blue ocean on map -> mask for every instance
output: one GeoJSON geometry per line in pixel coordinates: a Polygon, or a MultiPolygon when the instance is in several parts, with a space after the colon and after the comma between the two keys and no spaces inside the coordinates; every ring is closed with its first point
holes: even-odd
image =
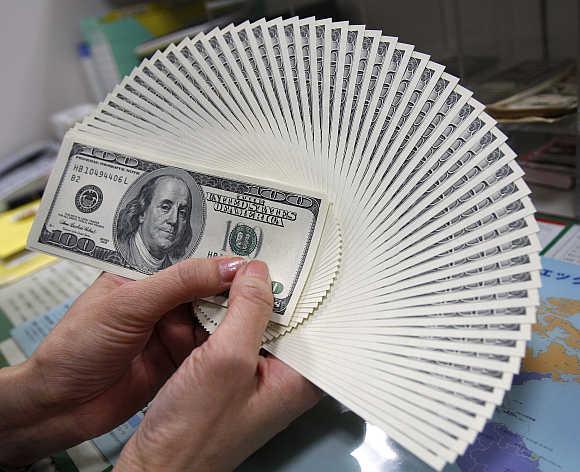
{"type": "Polygon", "coordinates": [[[537,472],[555,472],[580,471],[580,266],[543,257],[541,275],[542,287],[540,291],[541,305],[538,311],[538,317],[520,374],[514,377],[512,388],[476,440],[455,463],[445,468],[445,472],[537,472]]]}

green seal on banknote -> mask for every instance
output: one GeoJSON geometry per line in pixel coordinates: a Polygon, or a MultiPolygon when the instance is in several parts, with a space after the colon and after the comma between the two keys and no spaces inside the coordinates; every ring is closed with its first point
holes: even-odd
{"type": "Polygon", "coordinates": [[[284,289],[284,285],[281,282],[277,281],[272,281],[272,293],[275,295],[281,294],[284,289]]]}
{"type": "Polygon", "coordinates": [[[230,233],[229,241],[230,247],[235,254],[241,256],[248,256],[257,248],[258,238],[256,232],[252,227],[242,224],[237,224],[230,233]]]}

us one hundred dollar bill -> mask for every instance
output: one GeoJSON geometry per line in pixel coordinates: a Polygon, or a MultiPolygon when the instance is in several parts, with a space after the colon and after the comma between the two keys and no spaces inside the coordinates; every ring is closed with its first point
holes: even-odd
{"type": "Polygon", "coordinates": [[[186,169],[164,164],[162,158],[133,154],[127,150],[69,135],[65,139],[28,240],[29,247],[96,267],[103,270],[134,279],[142,278],[186,258],[199,258],[229,255],[266,261],[269,265],[274,297],[274,311],[272,320],[282,324],[288,323],[314,259],[328,210],[327,200],[320,194],[293,189],[282,184],[202,169],[186,169]]]}

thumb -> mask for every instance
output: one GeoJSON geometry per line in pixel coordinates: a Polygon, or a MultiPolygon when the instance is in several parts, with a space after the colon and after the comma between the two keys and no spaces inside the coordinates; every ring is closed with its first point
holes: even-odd
{"type": "Polygon", "coordinates": [[[273,303],[270,275],[266,264],[260,261],[251,261],[236,274],[229,293],[228,310],[224,320],[212,336],[213,345],[227,346],[242,358],[257,358],[263,334],[272,315],[273,303]]]}
{"type": "Polygon", "coordinates": [[[127,282],[110,292],[108,312],[118,320],[122,320],[139,329],[149,327],[159,320],[164,314],[177,306],[191,301],[196,297],[209,296],[224,292],[230,287],[236,272],[246,262],[241,258],[228,258],[189,259],[182,261],[143,280],[127,282]]]}

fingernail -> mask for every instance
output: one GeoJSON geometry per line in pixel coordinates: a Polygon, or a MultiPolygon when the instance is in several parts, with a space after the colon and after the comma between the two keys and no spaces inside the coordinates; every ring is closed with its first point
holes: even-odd
{"type": "Polygon", "coordinates": [[[251,261],[246,267],[245,274],[249,276],[259,278],[264,280],[268,280],[270,279],[268,267],[264,262],[260,261],[251,261]]]}
{"type": "Polygon", "coordinates": [[[227,282],[232,282],[237,271],[247,263],[246,259],[240,258],[229,258],[218,262],[218,268],[222,282],[229,283],[227,282]]]}

